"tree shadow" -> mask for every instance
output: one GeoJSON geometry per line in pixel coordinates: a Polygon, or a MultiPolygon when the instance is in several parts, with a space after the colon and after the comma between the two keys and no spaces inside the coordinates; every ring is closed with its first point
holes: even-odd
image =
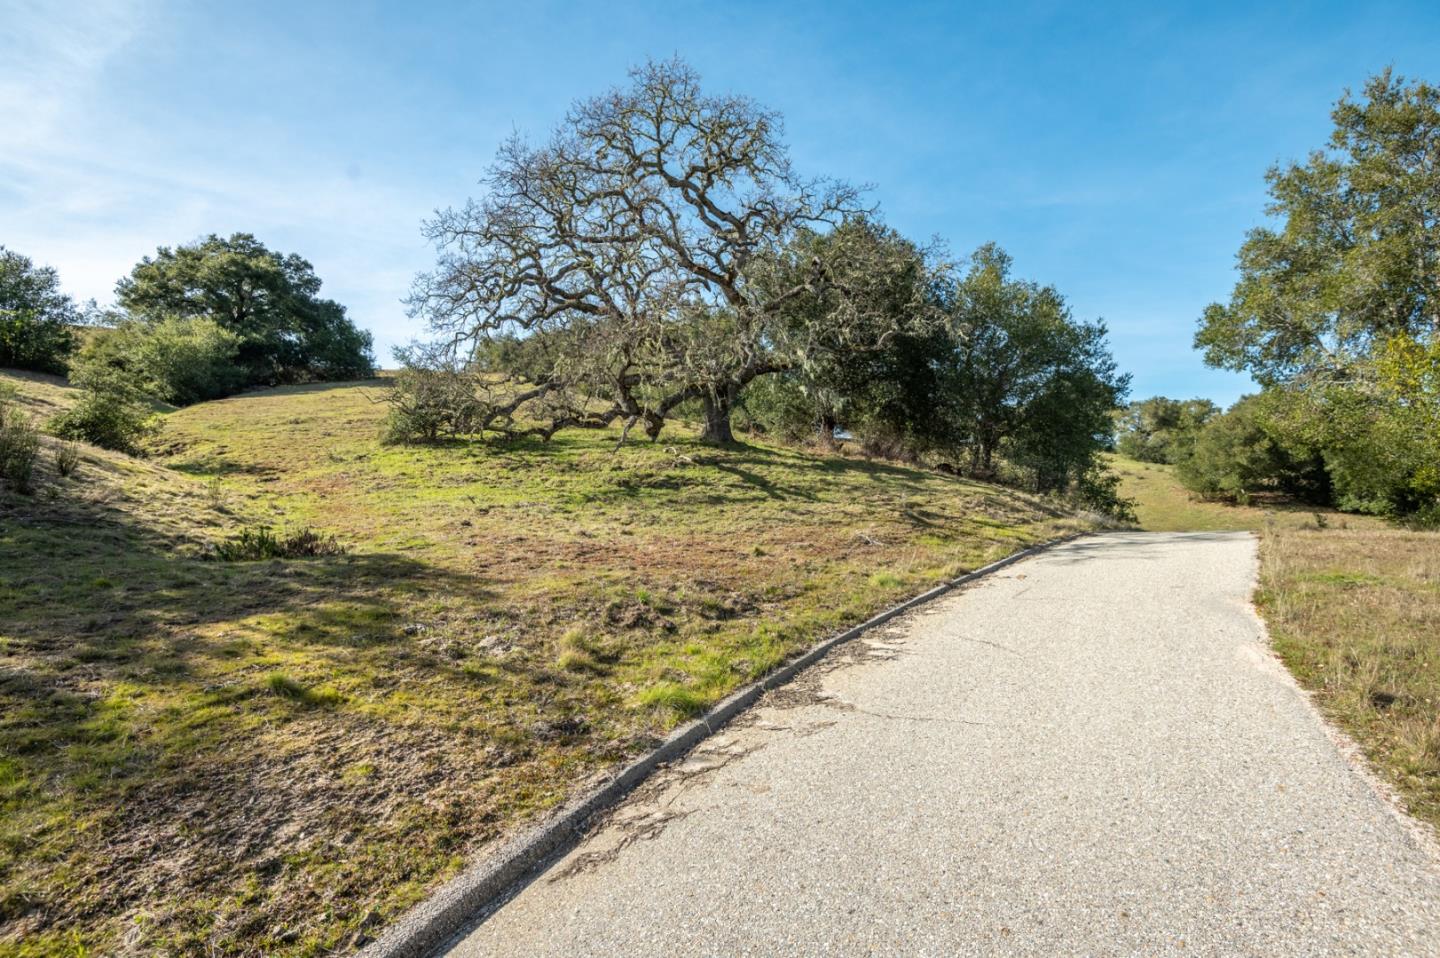
{"type": "Polygon", "coordinates": [[[395,655],[395,644],[407,641],[403,620],[407,607],[429,595],[464,595],[482,604],[495,594],[480,578],[393,553],[370,553],[234,562],[208,559],[201,542],[135,525],[117,504],[101,503],[48,515],[8,515],[0,541],[1,618],[6,621],[5,668],[0,673],[0,710],[13,717],[25,698],[41,709],[54,692],[76,685],[123,681],[128,686],[182,692],[220,663],[264,651],[283,661],[288,653],[338,673],[395,655]]]}
{"type": "Polygon", "coordinates": [[[776,482],[754,471],[745,469],[733,463],[725,462],[718,462],[710,466],[718,471],[733,476],[746,485],[759,491],[769,498],[778,500],[783,499],[795,499],[813,502],[819,501],[817,496],[792,484],[787,485],[776,482]]]}
{"type": "MultiPolygon", "coordinates": [[[[390,784],[339,777],[345,764],[452,747],[440,732],[383,703],[385,696],[467,681],[458,663],[410,618],[440,597],[462,595],[478,604],[494,599],[492,587],[480,577],[389,552],[243,562],[206,560],[198,542],[157,528],[155,513],[139,524],[114,502],[54,504],[0,500],[0,770],[5,774],[8,823],[0,820],[0,836],[15,855],[0,865],[0,921],[34,935],[53,927],[93,928],[146,902],[187,908],[237,884],[243,872],[295,845],[294,830],[331,829],[327,808],[388,808],[390,784]],[[4,897],[16,886],[34,889],[18,900],[4,897]]],[[[430,788],[425,772],[394,758],[393,774],[416,776],[405,788],[430,788]]]]}

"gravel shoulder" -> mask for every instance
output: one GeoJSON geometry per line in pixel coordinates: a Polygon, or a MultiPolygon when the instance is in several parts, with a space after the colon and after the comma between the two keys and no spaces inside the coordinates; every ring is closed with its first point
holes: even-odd
{"type": "Polygon", "coordinates": [[[1014,566],[894,621],[766,698],[740,722],[652,780],[611,813],[589,838],[453,945],[454,956],[523,955],[1231,955],[1440,954],[1440,866],[1433,845],[1398,814],[1346,756],[1269,648],[1249,601],[1256,570],[1254,538],[1244,533],[1119,533],[1080,539],[1014,566]]]}

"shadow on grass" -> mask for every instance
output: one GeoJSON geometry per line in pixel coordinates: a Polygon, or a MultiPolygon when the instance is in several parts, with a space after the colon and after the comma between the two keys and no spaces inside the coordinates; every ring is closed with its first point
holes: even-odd
{"type": "Polygon", "coordinates": [[[325,393],[337,390],[359,387],[365,388],[386,389],[393,387],[394,379],[387,377],[377,377],[369,379],[295,384],[249,389],[226,398],[231,399],[251,399],[266,396],[288,396],[325,393]]]}
{"type": "Polygon", "coordinates": [[[794,484],[784,484],[778,483],[757,472],[745,469],[733,463],[727,462],[717,462],[711,468],[735,477],[745,484],[758,490],[768,497],[774,499],[798,499],[812,502],[817,501],[817,496],[794,484]]]}
{"type": "MultiPolygon", "coordinates": [[[[64,733],[64,724],[46,720],[47,705],[61,702],[66,688],[114,680],[132,688],[161,687],[173,692],[237,659],[255,658],[257,668],[279,667],[292,658],[340,672],[396,654],[389,646],[408,639],[402,619],[409,600],[429,594],[461,594],[482,603],[494,594],[480,579],[395,554],[360,554],[281,560],[222,562],[203,558],[197,544],[132,525],[118,509],[99,507],[57,514],[7,518],[0,535],[0,617],[6,624],[5,657],[11,661],[0,675],[0,741],[14,734],[33,744],[64,733]],[[224,622],[232,626],[219,632],[210,627],[224,622]]],[[[90,696],[86,712],[103,703],[90,696]]]]}
{"type": "MultiPolygon", "coordinates": [[[[66,927],[93,929],[146,899],[186,905],[217,893],[217,863],[273,856],[276,837],[291,821],[317,822],[329,807],[352,808],[382,785],[326,779],[321,769],[379,741],[395,741],[401,754],[442,747],[435,733],[410,726],[401,706],[386,712],[375,704],[392,691],[405,698],[411,683],[457,674],[456,666],[406,622],[410,608],[435,594],[463,594],[482,603],[494,594],[483,581],[393,554],[361,554],[290,560],[227,563],[202,559],[193,543],[132,524],[121,511],[96,504],[51,512],[40,502],[10,505],[0,525],[0,849],[0,925],[15,922],[23,937],[66,927]],[[293,745],[283,753],[270,753],[260,742],[278,738],[293,745]]],[[[209,920],[198,914],[184,920],[202,928],[209,920]]]]}
{"type": "Polygon", "coordinates": [[[167,467],[178,473],[206,479],[235,476],[247,476],[261,479],[275,476],[279,473],[274,467],[254,463],[221,458],[211,458],[196,462],[168,463],[167,467]]]}

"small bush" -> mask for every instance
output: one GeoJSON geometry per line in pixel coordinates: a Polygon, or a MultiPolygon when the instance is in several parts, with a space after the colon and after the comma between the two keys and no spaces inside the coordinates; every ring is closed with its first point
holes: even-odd
{"type": "Polygon", "coordinates": [[[77,472],[80,462],[80,451],[78,446],[71,442],[63,442],[54,449],[54,462],[57,473],[62,477],[70,477],[77,472]]]}
{"type": "Polygon", "coordinates": [[[1138,502],[1134,499],[1123,497],[1120,493],[1121,476],[1097,464],[1084,472],[1077,478],[1071,491],[1072,498],[1083,508],[1093,510],[1119,523],[1132,524],[1139,523],[1135,509],[1138,502]]]}
{"type": "Polygon", "coordinates": [[[40,442],[39,434],[27,415],[10,403],[0,399],[0,478],[16,492],[27,493],[31,491],[35,464],[38,457],[40,442]]]}
{"type": "Polygon", "coordinates": [[[85,441],[97,446],[130,455],[141,455],[140,442],[159,431],[159,421],[144,402],[127,393],[105,390],[88,389],[76,405],[52,419],[49,424],[50,431],[60,438],[85,441]]]}
{"type": "Polygon", "coordinates": [[[269,526],[242,529],[237,536],[229,540],[212,544],[210,557],[222,561],[253,561],[257,560],[330,556],[343,554],[346,550],[334,537],[323,534],[309,527],[305,527],[290,533],[275,534],[269,526]]]}
{"type": "Polygon", "coordinates": [[[914,444],[906,437],[890,429],[880,426],[860,428],[858,435],[860,450],[863,455],[869,458],[909,464],[917,464],[918,460],[914,444]]]}
{"type": "Polygon", "coordinates": [[[391,407],[383,425],[381,441],[387,444],[431,443],[475,433],[480,427],[488,405],[478,395],[480,381],[473,370],[455,358],[433,351],[413,351],[401,350],[396,352],[404,365],[384,400],[391,407]]]}

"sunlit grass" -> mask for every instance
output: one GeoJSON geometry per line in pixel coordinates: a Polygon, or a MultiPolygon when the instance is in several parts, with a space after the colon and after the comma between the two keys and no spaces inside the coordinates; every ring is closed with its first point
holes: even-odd
{"type": "MultiPolygon", "coordinates": [[[[1086,526],[1046,501],[917,469],[756,444],[723,451],[700,446],[684,428],[616,450],[615,433],[565,432],[552,441],[386,448],[377,442],[384,382],[268,390],[171,412],[147,462],[92,450],[62,496],[0,497],[0,917],[0,956],[23,945],[26,956],[113,952],[123,937],[139,953],[311,955],[351,946],[420,896],[484,848],[811,643],[900,599],[1029,544],[1086,526]],[[211,545],[265,526],[334,536],[342,553],[210,562],[211,545]]],[[[63,383],[23,381],[55,407],[68,400],[63,383]]]]}

